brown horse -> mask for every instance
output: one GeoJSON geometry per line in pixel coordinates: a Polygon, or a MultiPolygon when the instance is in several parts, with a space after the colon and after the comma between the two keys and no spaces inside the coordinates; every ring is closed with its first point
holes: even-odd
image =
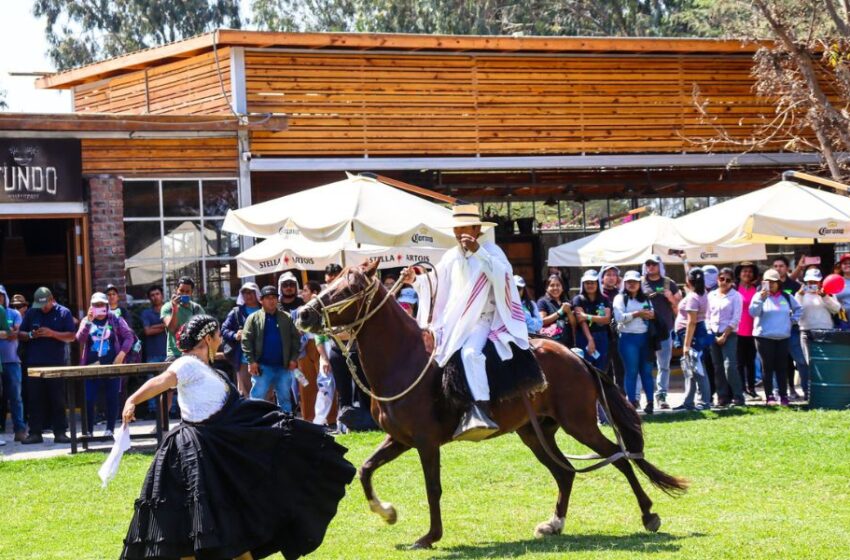
{"type": "MultiPolygon", "coordinates": [[[[403,397],[387,402],[372,401],[372,415],[388,436],[359,470],[361,482],[371,509],[391,525],[397,521],[397,515],[393,506],[378,499],[370,482],[374,471],[412,448],[418,452],[424,473],[430,512],[430,530],[413,544],[414,548],[428,548],[441,539],[443,532],[441,513],[440,446],[450,442],[463,411],[453,407],[443,395],[441,384],[441,370],[430,358],[418,324],[393,302],[384,303],[388,294],[375,277],[376,264],[348,268],[314,300],[299,310],[298,328],[314,332],[331,327],[354,326],[363,373],[373,393],[380,397],[391,397],[410,389],[403,397]]],[[[522,398],[492,403],[492,416],[501,429],[495,436],[515,432],[553,476],[559,488],[554,517],[536,526],[535,536],[559,534],[563,528],[575,472],[556,444],[555,435],[559,427],[602,457],[611,457],[621,448],[606,437],[597,426],[597,400],[608,399],[611,418],[630,453],[641,453],[644,445],[639,415],[607,377],[600,385],[599,378],[577,356],[562,345],[551,340],[535,339],[532,347],[548,382],[546,389],[529,397],[539,421],[545,445],[534,431],[522,398]]],[[[613,463],[626,477],[637,499],[644,527],[650,531],[658,531],[661,517],[651,511],[653,503],[642,488],[629,460],[622,457],[613,463]]],[[[685,491],[686,481],[667,474],[642,458],[633,460],[653,484],[668,493],[685,491]]]]}

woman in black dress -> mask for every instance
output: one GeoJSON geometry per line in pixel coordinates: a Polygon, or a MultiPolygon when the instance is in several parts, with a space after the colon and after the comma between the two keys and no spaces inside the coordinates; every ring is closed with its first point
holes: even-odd
{"type": "Polygon", "coordinates": [[[546,294],[538,300],[537,305],[543,321],[543,327],[540,333],[548,335],[569,348],[574,347],[576,322],[575,316],[560,275],[554,274],[548,278],[546,286],[546,294]]]}
{"type": "Polygon", "coordinates": [[[135,406],[175,386],[183,422],[168,433],[156,453],[135,506],[135,512],[124,542],[123,559],[258,559],[279,552],[288,560],[308,554],[319,546],[356,469],[343,457],[346,451],[318,426],[298,420],[267,401],[242,399],[224,374],[208,366],[222,342],[216,319],[203,315],[192,318],[178,333],[178,343],[185,355],[171,364],[166,372],[148,381],[127,400],[123,415],[125,423],[134,420],[135,406]]]}

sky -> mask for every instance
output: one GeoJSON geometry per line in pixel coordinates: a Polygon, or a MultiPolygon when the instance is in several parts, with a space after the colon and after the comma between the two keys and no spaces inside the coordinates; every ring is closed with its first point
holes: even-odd
{"type": "Polygon", "coordinates": [[[37,19],[32,15],[32,4],[30,0],[0,0],[0,80],[0,89],[6,90],[7,111],[37,113],[63,113],[71,111],[70,93],[66,91],[40,90],[35,88],[34,77],[11,77],[8,72],[43,72],[56,70],[46,55],[48,47],[44,32],[44,22],[37,19]]]}

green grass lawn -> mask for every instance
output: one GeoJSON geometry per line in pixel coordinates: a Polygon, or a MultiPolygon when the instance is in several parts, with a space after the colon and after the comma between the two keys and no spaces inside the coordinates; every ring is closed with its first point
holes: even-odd
{"type": "MultiPolygon", "coordinates": [[[[345,559],[399,558],[410,559],[513,558],[628,559],[641,558],[712,559],[775,558],[850,559],[850,412],[751,409],[712,413],[657,417],[646,423],[647,457],[665,471],[689,478],[693,488],[683,497],[674,500],[644,483],[664,524],[657,535],[643,532],[637,504],[624,478],[612,467],[577,477],[563,536],[542,540],[532,538],[533,526],[551,516],[556,495],[555,483],[514,435],[482,444],[456,443],[443,449],[443,509],[445,536],[433,551],[408,551],[404,548],[427,530],[428,514],[421,472],[415,453],[409,453],[377,472],[374,483],[381,498],[396,504],[400,521],[389,527],[368,510],[357,481],[351,486],[321,548],[310,558],[345,559]]],[[[107,489],[101,489],[96,472],[105,455],[94,453],[48,460],[0,463],[0,559],[117,559],[135,498],[151,459],[151,454],[127,454],[118,475],[107,489]]],[[[358,466],[380,441],[380,434],[341,436],[340,441],[350,448],[349,458],[358,466]]],[[[563,448],[575,453],[587,451],[560,435],[563,448]]]]}

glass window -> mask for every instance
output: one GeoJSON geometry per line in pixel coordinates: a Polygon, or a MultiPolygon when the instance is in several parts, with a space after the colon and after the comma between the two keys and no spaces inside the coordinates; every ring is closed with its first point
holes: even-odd
{"type": "Polygon", "coordinates": [[[608,200],[592,200],[585,203],[586,227],[588,229],[598,229],[602,218],[607,218],[608,214],[608,200]]]}
{"type": "Polygon", "coordinates": [[[583,203],[568,200],[563,200],[559,202],[560,210],[560,222],[562,230],[584,230],[584,225],[583,221],[584,211],[583,203]]]}
{"type": "Polygon", "coordinates": [[[173,217],[196,216],[200,216],[199,181],[162,181],[163,213],[164,217],[173,217]]]}
{"type": "Polygon", "coordinates": [[[610,228],[611,227],[622,224],[625,218],[624,214],[627,214],[632,208],[631,199],[609,199],[609,212],[610,216],[620,216],[608,223],[606,227],[610,228]]]}
{"type": "Polygon", "coordinates": [[[647,210],[642,214],[643,216],[654,215],[662,215],[662,204],[661,199],[655,198],[642,198],[638,200],[638,208],[643,207],[647,210]]]}
{"type": "Polygon", "coordinates": [[[163,272],[163,267],[162,260],[158,262],[152,262],[138,263],[128,262],[126,266],[126,271],[127,293],[136,299],[146,299],[146,289],[152,284],[162,284],[163,272]]]}
{"type": "Polygon", "coordinates": [[[125,181],[123,185],[123,195],[124,217],[159,217],[160,213],[159,185],[158,181],[125,181]]]}
{"type": "Polygon", "coordinates": [[[238,255],[240,251],[240,239],[238,235],[221,231],[224,220],[204,220],[204,237],[206,245],[206,249],[205,256],[229,257],[234,257],[238,255]]]}
{"type": "Polygon", "coordinates": [[[672,218],[677,218],[685,213],[685,206],[684,199],[680,198],[670,198],[668,199],[662,199],[662,215],[672,218]]]}
{"type": "Polygon", "coordinates": [[[707,197],[690,197],[685,199],[685,209],[686,213],[688,213],[708,207],[709,201],[707,197]]]}
{"type": "Polygon", "coordinates": [[[129,261],[143,259],[153,259],[162,260],[162,255],[161,230],[159,221],[141,221],[137,222],[126,222],[124,227],[125,233],[125,258],[129,261]]]}
{"type": "Polygon", "coordinates": [[[548,199],[547,201],[535,203],[535,217],[539,231],[556,231],[559,229],[558,214],[558,202],[553,199],[548,199]]]}
{"type": "Polygon", "coordinates": [[[215,216],[224,217],[229,209],[238,209],[237,181],[203,181],[202,188],[203,212],[205,217],[210,216],[215,216]]]}
{"type": "Polygon", "coordinates": [[[200,258],[204,254],[209,254],[209,252],[204,252],[202,246],[202,242],[200,221],[187,220],[182,222],[176,221],[168,221],[164,223],[165,228],[163,240],[163,254],[166,259],[200,258]]]}
{"type": "Polygon", "coordinates": [[[207,294],[209,298],[227,298],[236,297],[236,288],[239,284],[239,279],[237,276],[237,266],[235,260],[206,260],[206,276],[207,294]]]}
{"type": "Polygon", "coordinates": [[[195,301],[198,301],[199,289],[202,285],[201,265],[201,261],[197,260],[164,260],[165,276],[166,299],[170,298],[175,292],[176,288],[176,283],[179,278],[185,276],[191,277],[195,282],[195,291],[194,293],[195,301]]]}

